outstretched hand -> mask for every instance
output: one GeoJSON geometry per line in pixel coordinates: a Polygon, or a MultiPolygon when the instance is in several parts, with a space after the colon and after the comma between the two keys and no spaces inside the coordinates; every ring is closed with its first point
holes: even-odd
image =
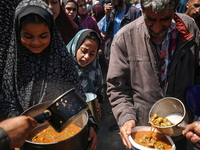
{"type": "Polygon", "coordinates": [[[186,127],[182,132],[183,135],[186,136],[187,139],[191,140],[192,143],[196,144],[196,146],[200,148],[200,121],[196,121],[192,123],[186,126],[186,127]]]}
{"type": "Polygon", "coordinates": [[[28,116],[20,116],[16,117],[8,119],[5,120],[0,123],[0,127],[4,129],[4,131],[6,131],[10,140],[10,147],[11,149],[17,147],[21,147],[24,143],[25,141],[28,137],[33,128],[37,125],[37,121],[32,118],[28,116]]]}

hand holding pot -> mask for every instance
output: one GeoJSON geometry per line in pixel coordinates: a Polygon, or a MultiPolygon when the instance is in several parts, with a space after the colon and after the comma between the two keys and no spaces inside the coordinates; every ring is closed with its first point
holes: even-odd
{"type": "Polygon", "coordinates": [[[97,140],[97,135],[93,127],[90,127],[89,130],[89,134],[88,141],[92,141],[90,143],[90,145],[88,149],[89,150],[95,150],[97,146],[98,138],[97,140]]]}
{"type": "Polygon", "coordinates": [[[186,126],[186,127],[182,132],[182,134],[188,138],[190,140],[191,140],[192,143],[196,144],[196,146],[200,148],[200,121],[196,121],[192,123],[186,126]]]}
{"type": "Polygon", "coordinates": [[[6,133],[7,133],[10,140],[10,147],[11,149],[17,147],[21,147],[24,143],[27,138],[28,138],[29,134],[32,130],[37,124],[36,120],[33,119],[33,118],[26,116],[20,116],[16,117],[8,119],[5,120],[0,123],[0,127],[3,128],[6,133]]]}

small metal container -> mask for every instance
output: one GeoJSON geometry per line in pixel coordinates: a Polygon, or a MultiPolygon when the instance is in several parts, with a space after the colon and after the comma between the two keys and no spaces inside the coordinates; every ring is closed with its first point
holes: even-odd
{"type": "Polygon", "coordinates": [[[93,93],[85,93],[86,97],[87,97],[86,101],[88,105],[90,110],[91,110],[91,112],[94,117],[96,122],[98,123],[100,120],[99,116],[96,109],[98,101],[97,103],[97,95],[93,93]]]}
{"type": "Polygon", "coordinates": [[[182,134],[182,132],[185,127],[189,122],[189,121],[186,116],[186,112],[184,104],[178,99],[173,97],[167,97],[158,101],[154,104],[150,110],[149,114],[149,118],[155,114],[157,114],[162,117],[165,118],[166,118],[172,122],[176,124],[172,126],[165,127],[153,126],[155,127],[161,132],[172,137],[178,136],[182,134]]]}

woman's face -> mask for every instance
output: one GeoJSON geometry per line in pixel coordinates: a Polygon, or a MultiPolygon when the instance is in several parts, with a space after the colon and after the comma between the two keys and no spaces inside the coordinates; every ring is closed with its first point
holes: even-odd
{"type": "Polygon", "coordinates": [[[81,14],[86,14],[87,11],[86,4],[85,0],[80,0],[78,3],[79,8],[78,12],[81,14]]]}
{"type": "Polygon", "coordinates": [[[98,49],[98,45],[97,42],[96,42],[92,40],[86,40],[80,47],[77,51],[76,56],[77,61],[80,66],[83,67],[87,66],[89,64],[93,61],[97,54],[98,49]]]}
{"type": "Polygon", "coordinates": [[[65,7],[65,11],[72,20],[76,17],[77,13],[77,8],[76,4],[72,2],[68,2],[65,7]]]}
{"type": "Polygon", "coordinates": [[[60,12],[60,5],[59,0],[42,0],[47,3],[47,4],[51,10],[54,16],[54,19],[56,19],[60,12]]]}
{"type": "Polygon", "coordinates": [[[50,43],[50,41],[51,37],[49,28],[46,24],[42,23],[40,24],[28,23],[22,28],[20,33],[21,37],[21,41],[24,46],[32,52],[38,54],[36,53],[41,53],[50,43]]]}

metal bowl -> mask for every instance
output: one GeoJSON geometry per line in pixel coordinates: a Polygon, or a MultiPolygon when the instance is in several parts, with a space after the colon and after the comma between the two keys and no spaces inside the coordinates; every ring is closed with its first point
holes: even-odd
{"type": "Polygon", "coordinates": [[[154,104],[150,110],[149,115],[149,120],[152,115],[157,114],[162,117],[164,118],[168,118],[168,120],[169,120],[175,124],[176,125],[165,127],[155,126],[157,129],[158,130],[163,133],[172,137],[178,136],[182,134],[182,131],[189,122],[189,120],[185,118],[186,112],[184,105],[179,99],[172,97],[167,97],[158,101],[154,104]]]}
{"type": "MultiPolygon", "coordinates": [[[[152,148],[148,148],[138,144],[135,142],[131,135],[129,135],[129,139],[132,145],[132,150],[152,150],[152,148]]],[[[145,126],[139,126],[135,127],[132,131],[133,133],[139,131],[150,131],[151,127],[145,126]]],[[[167,139],[168,139],[172,146],[172,149],[169,150],[175,150],[176,148],[176,147],[173,141],[170,136],[165,135],[167,139]]],[[[159,133],[161,133],[157,130],[154,131],[159,133]]]]}

